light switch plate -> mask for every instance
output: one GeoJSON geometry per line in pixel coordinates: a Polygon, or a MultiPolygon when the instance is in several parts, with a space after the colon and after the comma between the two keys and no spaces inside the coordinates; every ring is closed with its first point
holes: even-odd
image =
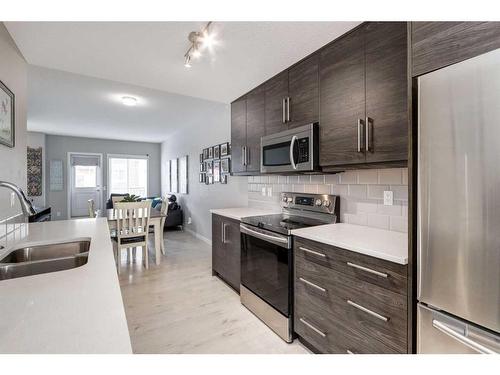
{"type": "Polygon", "coordinates": [[[392,206],[393,204],[393,191],[384,191],[384,205],[388,205],[392,206]]]}
{"type": "Polygon", "coordinates": [[[268,187],[267,190],[267,195],[268,197],[272,197],[272,187],[268,187]]]}
{"type": "Polygon", "coordinates": [[[266,186],[262,187],[261,191],[261,195],[263,196],[266,196],[266,187],[264,187],[266,186]]]}

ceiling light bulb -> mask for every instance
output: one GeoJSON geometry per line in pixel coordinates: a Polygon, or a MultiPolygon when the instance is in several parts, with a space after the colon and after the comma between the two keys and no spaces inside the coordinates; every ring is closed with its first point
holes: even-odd
{"type": "Polygon", "coordinates": [[[120,99],[122,99],[122,104],[128,106],[133,106],[137,105],[137,99],[134,97],[128,96],[124,96],[120,99]]]}
{"type": "Polygon", "coordinates": [[[201,56],[201,52],[196,48],[194,48],[192,54],[193,57],[195,58],[199,58],[201,56]]]}
{"type": "Polygon", "coordinates": [[[216,34],[212,32],[211,32],[205,31],[202,36],[201,39],[202,48],[206,48],[211,49],[216,43],[217,45],[216,34]]]}
{"type": "Polygon", "coordinates": [[[183,65],[187,68],[191,68],[191,64],[190,63],[191,59],[190,55],[186,55],[185,64],[183,65]]]}

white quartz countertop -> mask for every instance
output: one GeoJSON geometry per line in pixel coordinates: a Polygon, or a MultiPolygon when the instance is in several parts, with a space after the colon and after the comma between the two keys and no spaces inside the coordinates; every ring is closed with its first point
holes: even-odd
{"type": "Polygon", "coordinates": [[[280,213],[281,211],[278,209],[273,210],[272,208],[267,210],[258,208],[250,207],[235,207],[237,208],[213,209],[210,210],[211,213],[223,216],[237,220],[241,220],[241,218],[246,217],[257,216],[280,213]]]}
{"type": "Polygon", "coordinates": [[[363,226],[341,223],[337,223],[293,230],[292,234],[298,237],[308,239],[360,253],[404,265],[408,263],[408,243],[407,234],[403,233],[363,226]]]}
{"type": "Polygon", "coordinates": [[[66,242],[91,239],[88,263],[80,267],[68,270],[0,281],[0,353],[132,353],[131,345],[107,222],[105,218],[35,223],[29,224],[27,237],[13,249],[30,245],[66,242]]]}

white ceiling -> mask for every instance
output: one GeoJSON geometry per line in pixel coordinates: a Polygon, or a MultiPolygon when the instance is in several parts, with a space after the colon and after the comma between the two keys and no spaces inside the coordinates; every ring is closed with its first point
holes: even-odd
{"type": "Polygon", "coordinates": [[[229,123],[229,105],[222,103],[170,93],[122,83],[33,66],[28,67],[28,130],[52,134],[85,137],[152,142],[162,142],[179,131],[187,132],[203,130],[203,125],[209,123],[229,123]],[[121,96],[134,96],[139,100],[136,107],[124,106],[121,102],[121,96]]]}
{"type": "Polygon", "coordinates": [[[199,30],[204,24],[199,22],[5,22],[6,27],[29,64],[190,96],[228,103],[265,80],[357,25],[358,22],[215,22],[214,26],[220,42],[213,55],[206,55],[194,62],[190,70],[183,66],[183,56],[189,46],[187,36],[190,31],[199,30]]]}

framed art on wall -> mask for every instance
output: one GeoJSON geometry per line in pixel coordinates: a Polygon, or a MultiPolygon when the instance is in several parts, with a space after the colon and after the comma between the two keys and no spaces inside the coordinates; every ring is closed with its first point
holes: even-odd
{"type": "Polygon", "coordinates": [[[178,160],[177,158],[171,160],[171,192],[173,193],[177,193],[178,191],[178,160]]]}
{"type": "Polygon", "coordinates": [[[203,160],[204,160],[208,159],[209,155],[208,157],[209,153],[208,148],[204,148],[206,149],[203,149],[203,160]]]}
{"type": "Polygon", "coordinates": [[[199,176],[199,182],[201,183],[205,183],[206,178],[206,174],[204,173],[200,173],[199,176]]]}
{"type": "Polygon", "coordinates": [[[216,183],[220,182],[220,160],[215,160],[213,163],[213,171],[214,183],[216,183]]]}
{"type": "Polygon", "coordinates": [[[213,158],[215,159],[219,159],[220,157],[220,150],[219,145],[213,147],[213,158]]]}
{"type": "Polygon", "coordinates": [[[2,144],[12,148],[15,144],[15,97],[8,87],[4,85],[2,81],[0,81],[0,144],[2,144]]]}
{"type": "Polygon", "coordinates": [[[220,157],[229,155],[229,143],[227,142],[220,145],[220,154],[222,156],[220,157]]]}
{"type": "Polygon", "coordinates": [[[230,173],[230,159],[228,158],[223,158],[225,159],[221,159],[221,173],[230,173]]]}
{"type": "Polygon", "coordinates": [[[178,172],[179,178],[179,193],[184,194],[188,194],[188,155],[181,157],[177,160],[179,160],[178,172]]]}
{"type": "Polygon", "coordinates": [[[223,174],[222,176],[221,174],[220,183],[223,184],[227,184],[228,175],[227,174],[223,174]]]}
{"type": "Polygon", "coordinates": [[[209,147],[208,150],[208,158],[211,159],[213,158],[213,147],[209,147]]]}
{"type": "Polygon", "coordinates": [[[211,161],[207,161],[206,164],[207,164],[206,167],[206,171],[208,175],[212,175],[213,173],[213,162],[211,161]]]}

